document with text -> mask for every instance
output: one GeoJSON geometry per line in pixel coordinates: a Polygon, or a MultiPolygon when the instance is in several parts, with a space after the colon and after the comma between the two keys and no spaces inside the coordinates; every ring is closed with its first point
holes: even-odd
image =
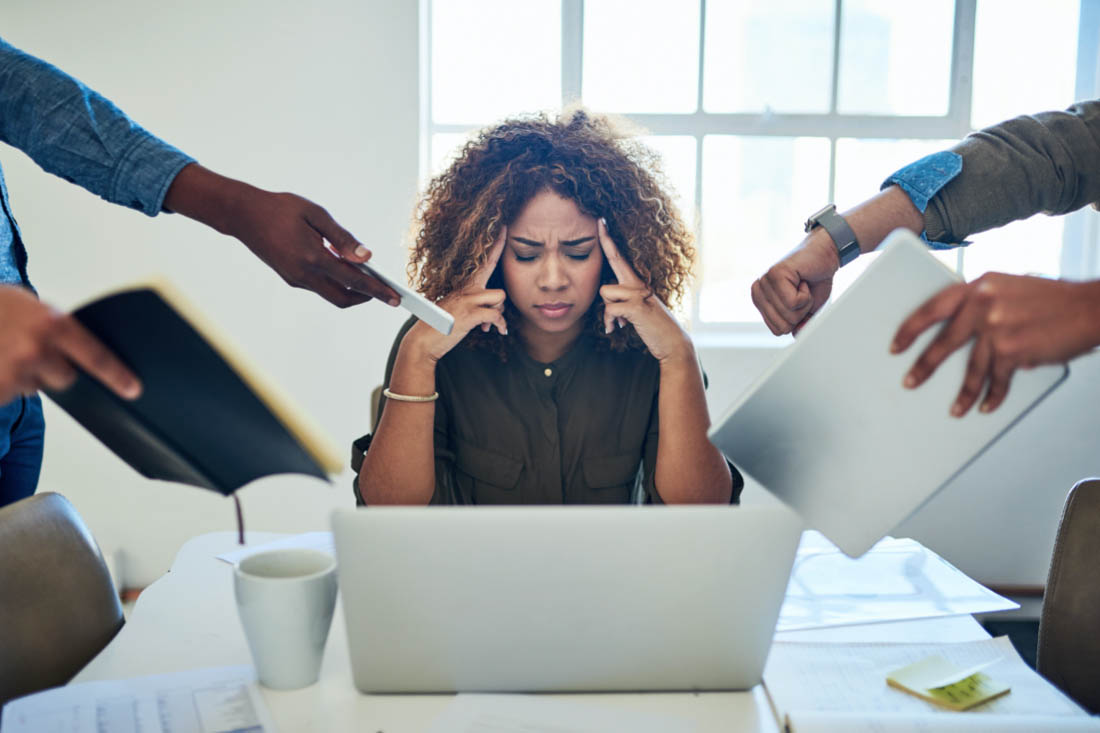
{"type": "Polygon", "coordinates": [[[1018,608],[1018,604],[991,591],[915,540],[904,538],[885,537],[859,558],[850,558],[817,531],[808,531],[803,534],[777,625],[778,632],[826,627],[988,612],[1018,608]]]}
{"type": "Polygon", "coordinates": [[[0,726],[5,733],[105,733],[119,731],[130,733],[275,733],[275,728],[257,687],[253,668],[248,665],[190,670],[183,672],[120,680],[110,680],[73,684],[30,695],[11,701],[4,706],[0,726]]]}
{"type": "Polygon", "coordinates": [[[792,733],[830,733],[837,731],[892,733],[899,731],[937,731],[1000,730],[1001,716],[1025,721],[1022,726],[1005,730],[1100,730],[1100,720],[1091,719],[1085,711],[1024,663],[1006,636],[988,640],[942,644],[833,643],[776,642],[771,649],[763,680],[780,719],[786,721],[792,733]],[[901,667],[934,655],[938,655],[963,668],[987,664],[982,671],[1012,689],[1010,693],[963,712],[951,711],[887,685],[887,677],[901,667]]]}

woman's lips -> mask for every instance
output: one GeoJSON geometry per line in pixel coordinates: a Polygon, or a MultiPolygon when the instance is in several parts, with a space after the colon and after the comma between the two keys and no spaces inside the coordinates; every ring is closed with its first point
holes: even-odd
{"type": "Polygon", "coordinates": [[[572,304],[566,303],[546,303],[535,307],[542,312],[545,317],[552,318],[559,318],[565,316],[572,307],[572,304]]]}

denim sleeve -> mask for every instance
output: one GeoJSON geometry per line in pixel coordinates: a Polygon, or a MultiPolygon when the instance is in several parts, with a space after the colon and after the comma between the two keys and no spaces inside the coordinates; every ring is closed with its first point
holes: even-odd
{"type": "MultiPolygon", "coordinates": [[[[896,184],[908,195],[916,208],[923,214],[934,196],[962,171],[963,161],[959,154],[949,151],[942,151],[927,156],[902,168],[889,176],[883,183],[881,189],[896,184]]],[[[933,248],[943,250],[966,245],[970,242],[948,242],[930,241],[922,230],[921,238],[933,248]]]]}
{"type": "Polygon", "coordinates": [[[0,39],[0,139],[26,153],[43,169],[80,186],[110,202],[136,209],[152,217],[161,211],[167,190],[179,171],[194,159],[157,138],[133,122],[111,102],[55,67],[17,49],[0,39]]]}

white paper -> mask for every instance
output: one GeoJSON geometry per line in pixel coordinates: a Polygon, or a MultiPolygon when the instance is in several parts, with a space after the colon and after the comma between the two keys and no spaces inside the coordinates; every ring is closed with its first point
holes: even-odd
{"type": "Polygon", "coordinates": [[[274,733],[275,728],[255,681],[254,669],[247,666],[202,669],[122,680],[110,680],[73,684],[26,696],[7,703],[3,710],[0,727],[6,733],[274,733]]]}
{"type": "Polygon", "coordinates": [[[277,549],[311,549],[321,551],[335,557],[335,549],[332,531],[315,531],[291,536],[254,546],[247,546],[218,555],[217,558],[235,566],[246,557],[260,552],[277,549]]]}
{"type": "Polygon", "coordinates": [[[976,716],[991,713],[1013,715],[1086,716],[1083,710],[1025,664],[1005,636],[981,641],[948,644],[826,643],[778,642],[773,644],[764,673],[764,684],[780,715],[796,722],[803,713],[861,713],[870,718],[883,713],[921,716],[954,716],[959,714],[888,686],[885,678],[894,670],[933,655],[939,655],[956,665],[967,667],[1002,657],[983,671],[994,681],[1010,685],[1011,693],[974,708],[963,714],[976,716]]]}
{"type": "Polygon", "coordinates": [[[620,710],[595,704],[577,703],[530,695],[459,694],[433,722],[427,733],[605,733],[609,731],[630,731],[634,733],[688,733],[696,729],[692,721],[670,716],[620,710]]]}
{"type": "Polygon", "coordinates": [[[790,733],[988,733],[993,730],[1002,733],[1072,733],[1076,731],[1100,731],[1100,720],[1087,717],[1048,716],[1028,716],[988,714],[973,715],[967,712],[935,717],[882,713],[872,715],[853,713],[823,712],[799,714],[790,724],[790,733]]]}
{"type": "Polygon", "coordinates": [[[849,558],[818,532],[808,531],[803,534],[777,625],[777,632],[824,627],[988,612],[1018,608],[1018,604],[987,589],[914,540],[886,537],[860,558],[849,558]]]}

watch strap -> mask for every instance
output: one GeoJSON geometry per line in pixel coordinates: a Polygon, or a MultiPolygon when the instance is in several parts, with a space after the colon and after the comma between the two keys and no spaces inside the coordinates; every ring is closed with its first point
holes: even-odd
{"type": "Polygon", "coordinates": [[[843,217],[837,213],[835,205],[829,204],[808,219],[805,226],[805,231],[809,232],[816,226],[820,226],[826,230],[836,246],[839,262],[842,267],[858,257],[860,250],[859,244],[854,232],[843,217]]]}

